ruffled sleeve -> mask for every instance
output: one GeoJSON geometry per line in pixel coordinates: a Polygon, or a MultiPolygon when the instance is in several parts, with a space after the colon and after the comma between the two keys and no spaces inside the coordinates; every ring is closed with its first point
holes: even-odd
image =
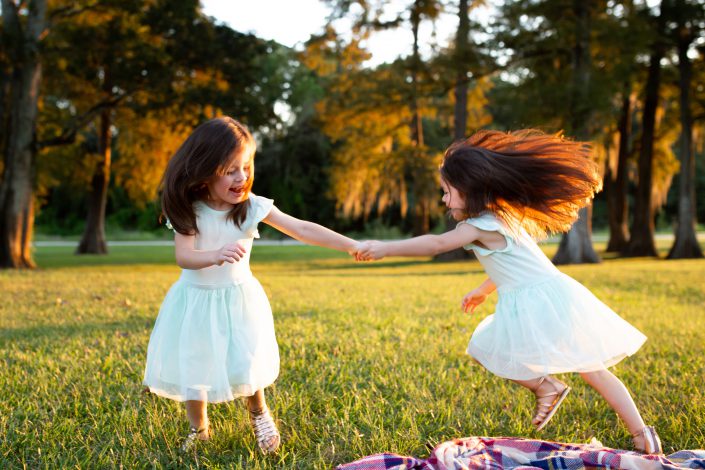
{"type": "Polygon", "coordinates": [[[165,225],[167,229],[172,230],[175,234],[177,233],[173,226],[172,226],[171,222],[168,217],[165,217],[165,225]]]}
{"type": "Polygon", "coordinates": [[[259,233],[256,226],[268,215],[274,205],[274,201],[265,197],[257,196],[251,193],[249,196],[250,206],[247,221],[247,232],[250,237],[255,238],[259,238],[259,233]]]}
{"type": "Polygon", "coordinates": [[[473,250],[476,254],[484,256],[494,253],[503,253],[511,251],[515,243],[515,242],[505,223],[498,219],[497,217],[490,213],[485,213],[478,217],[468,219],[461,221],[458,225],[466,223],[485,231],[495,231],[500,233],[504,238],[506,242],[506,247],[500,249],[494,250],[479,246],[472,243],[464,246],[465,250],[473,250]]]}

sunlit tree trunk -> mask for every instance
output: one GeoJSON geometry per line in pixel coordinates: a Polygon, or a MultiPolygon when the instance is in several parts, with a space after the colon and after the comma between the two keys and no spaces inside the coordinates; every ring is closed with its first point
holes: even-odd
{"type": "Polygon", "coordinates": [[[645,90],[644,107],[642,115],[642,129],[641,144],[638,165],[638,181],[635,200],[633,221],[630,230],[630,239],[622,254],[626,256],[657,256],[657,252],[654,239],[655,225],[654,221],[655,213],[652,200],[653,164],[653,154],[655,134],[656,116],[658,105],[661,68],[660,62],[665,52],[662,36],[664,29],[665,18],[664,13],[664,2],[662,1],[658,20],[657,37],[652,47],[645,90]]]}
{"type": "Polygon", "coordinates": [[[88,212],[85,230],[76,252],[80,254],[107,254],[107,245],[105,237],[105,219],[111,162],[111,109],[106,109],[101,112],[99,123],[99,160],[96,165],[92,179],[91,188],[89,193],[88,212]]]}
{"type": "Polygon", "coordinates": [[[668,254],[668,258],[672,259],[689,258],[702,258],[703,254],[697,240],[696,231],[696,206],[694,178],[695,174],[695,162],[693,145],[690,91],[692,72],[692,65],[687,55],[692,39],[690,32],[683,24],[679,24],[678,48],[679,68],[680,108],[681,134],[679,144],[680,173],[679,181],[678,220],[675,232],[675,241],[668,254]]]}
{"type": "Polygon", "coordinates": [[[623,92],[621,113],[618,124],[619,142],[616,171],[615,176],[611,173],[609,163],[605,175],[605,190],[607,194],[609,235],[606,251],[611,252],[620,252],[626,247],[628,240],[628,205],[627,198],[628,170],[627,165],[631,142],[631,116],[632,112],[631,83],[627,82],[623,92]]]}
{"type": "MultiPolygon", "coordinates": [[[[468,0],[459,0],[458,5],[459,24],[456,39],[456,57],[455,64],[457,68],[456,75],[456,82],[454,92],[455,97],[454,120],[454,140],[461,140],[466,137],[467,119],[467,97],[468,91],[467,66],[465,61],[467,56],[469,29],[468,0]]],[[[467,259],[471,257],[470,252],[461,248],[459,248],[448,252],[437,255],[434,259],[447,261],[467,259]]],[[[449,217],[446,220],[446,231],[454,230],[457,222],[449,217]]]]}
{"type": "Polygon", "coordinates": [[[12,75],[10,80],[7,119],[7,133],[4,151],[4,171],[0,191],[0,268],[33,268],[34,264],[31,254],[32,227],[34,222],[33,194],[34,176],[34,162],[36,150],[36,121],[42,71],[39,52],[39,44],[46,25],[46,0],[31,0],[27,5],[27,20],[23,23],[19,17],[18,6],[14,1],[2,0],[3,33],[10,39],[8,52],[12,62],[12,75]]]}
{"type": "MultiPolygon", "coordinates": [[[[577,139],[585,141],[590,140],[590,133],[588,128],[590,111],[589,97],[590,77],[590,5],[580,0],[574,0],[573,7],[576,23],[576,39],[573,55],[573,94],[571,108],[571,127],[577,139]]],[[[596,263],[600,261],[592,245],[591,234],[591,207],[587,207],[580,210],[578,219],[568,232],[564,234],[558,250],[553,259],[555,264],[596,263]]]]}
{"type": "MultiPolygon", "coordinates": [[[[0,153],[3,157],[3,162],[6,155],[7,145],[7,137],[9,133],[8,125],[9,123],[8,116],[9,108],[9,104],[8,100],[10,92],[11,75],[10,73],[8,64],[0,64],[0,153]]],[[[2,172],[0,169],[0,184],[2,180],[2,172]]]]}

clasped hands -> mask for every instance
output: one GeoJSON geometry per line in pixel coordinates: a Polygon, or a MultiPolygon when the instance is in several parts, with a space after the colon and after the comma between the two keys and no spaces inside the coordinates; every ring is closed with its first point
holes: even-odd
{"type": "Polygon", "coordinates": [[[354,257],[356,261],[369,261],[381,259],[386,256],[385,243],[380,241],[370,240],[371,241],[357,242],[355,245],[349,252],[350,255],[354,257]]]}

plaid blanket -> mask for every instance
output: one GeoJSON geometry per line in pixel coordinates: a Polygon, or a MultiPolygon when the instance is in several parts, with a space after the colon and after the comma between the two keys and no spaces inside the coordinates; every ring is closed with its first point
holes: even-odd
{"type": "Polygon", "coordinates": [[[705,450],[682,450],[667,456],[643,455],[635,452],[608,448],[595,444],[569,444],[546,441],[505,437],[469,437],[445,442],[435,447],[428,459],[420,459],[386,453],[369,456],[356,461],[338,466],[337,470],[420,470],[533,469],[560,470],[604,469],[644,470],[693,468],[705,470],[705,450]]]}

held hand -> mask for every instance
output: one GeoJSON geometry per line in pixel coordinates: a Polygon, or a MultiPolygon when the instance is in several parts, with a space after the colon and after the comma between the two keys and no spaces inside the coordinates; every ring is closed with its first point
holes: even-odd
{"type": "Polygon", "coordinates": [[[360,256],[361,251],[365,245],[365,243],[363,242],[355,242],[354,246],[348,251],[348,255],[349,254],[357,261],[363,261],[363,260],[360,256]]]}
{"type": "Polygon", "coordinates": [[[386,245],[384,242],[376,241],[367,241],[362,243],[360,249],[357,254],[357,259],[366,261],[383,259],[386,255],[386,245]]]}
{"type": "Polygon", "coordinates": [[[486,300],[487,294],[478,289],[475,289],[470,292],[464,296],[461,305],[461,309],[466,313],[472,314],[477,307],[486,300]]]}
{"type": "Polygon", "coordinates": [[[220,249],[216,251],[215,260],[215,265],[221,266],[224,262],[233,263],[237,262],[245,255],[246,251],[244,247],[238,243],[231,244],[226,244],[220,249]]]}

